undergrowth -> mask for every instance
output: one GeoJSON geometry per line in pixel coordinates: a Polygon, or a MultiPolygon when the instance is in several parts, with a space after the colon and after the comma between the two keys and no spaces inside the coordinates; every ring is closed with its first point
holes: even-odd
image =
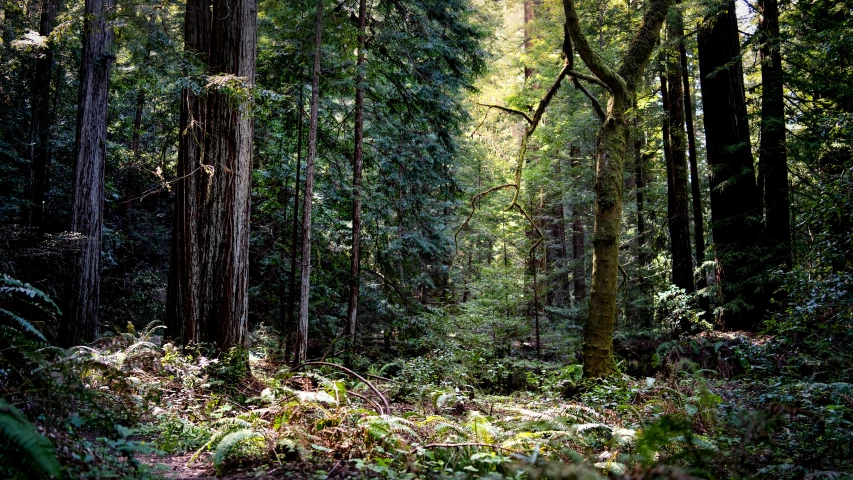
{"type": "MultiPolygon", "coordinates": [[[[850,355],[838,349],[833,356],[821,351],[835,347],[797,323],[813,313],[792,307],[768,323],[778,334],[757,336],[706,333],[685,338],[650,337],[620,364],[626,373],[596,382],[584,381],[571,352],[550,355],[549,361],[536,361],[521,343],[499,352],[486,338],[447,329],[418,344],[427,353],[408,357],[330,359],[293,369],[280,363],[279,340],[271,328],[255,331],[251,348],[219,353],[210,344],[179,348],[164,339],[161,325],[119,327],[93,345],[64,350],[50,346],[51,334],[34,314],[59,315],[56,305],[31,286],[6,279],[3,287],[5,320],[0,329],[5,346],[0,352],[0,478],[149,478],[182,474],[158,469],[165,456],[218,475],[238,472],[284,478],[793,478],[845,478],[853,468],[849,441],[853,411],[850,355]]],[[[835,338],[850,340],[849,304],[824,313],[835,338]]]]}

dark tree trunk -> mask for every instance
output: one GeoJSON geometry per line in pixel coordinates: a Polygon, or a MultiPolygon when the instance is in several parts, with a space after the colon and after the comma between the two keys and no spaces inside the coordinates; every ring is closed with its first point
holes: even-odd
{"type": "MultiPolygon", "coordinates": [[[[672,263],[672,283],[689,294],[694,291],[692,254],[690,246],[690,229],[687,163],[685,149],[683,94],[681,69],[677,51],[666,51],[666,79],[661,75],[661,84],[665,118],[664,123],[664,143],[670,143],[666,159],[667,173],[668,224],[670,236],[672,263]]],[[[681,27],[680,22],[675,23],[671,14],[666,28],[670,39],[677,41],[681,27]]]]}
{"type": "MultiPolygon", "coordinates": [[[[643,133],[639,127],[639,122],[635,121],[632,132],[633,139],[634,171],[636,194],[637,222],[637,289],[639,293],[639,304],[636,308],[640,325],[651,327],[652,313],[649,307],[652,303],[652,292],[651,285],[646,278],[650,261],[650,251],[647,245],[647,234],[645,204],[645,197],[646,180],[645,165],[651,156],[643,153],[643,133]]],[[[633,104],[636,109],[636,97],[633,104]]]]}
{"type": "MultiPolygon", "coordinates": [[[[50,159],[48,145],[50,120],[50,88],[53,58],[53,46],[47,46],[36,59],[36,69],[33,84],[32,116],[30,134],[30,172],[29,199],[28,212],[26,216],[31,229],[40,231],[43,227],[45,193],[47,188],[47,170],[50,159]]],[[[48,36],[52,32],[57,12],[57,5],[56,0],[42,0],[39,32],[40,36],[48,36]]]]}
{"type": "MultiPolygon", "coordinates": [[[[174,276],[169,279],[179,282],[169,290],[175,297],[172,301],[184,318],[180,324],[185,341],[215,342],[221,350],[246,343],[248,307],[248,253],[253,124],[248,100],[243,94],[229,95],[212,89],[203,102],[190,103],[195,99],[186,91],[184,100],[189,118],[194,118],[200,106],[204,111],[203,130],[206,134],[201,145],[195,132],[189,131],[184,135],[185,158],[199,153],[194,149],[203,144],[205,165],[182,165],[188,181],[184,192],[179,192],[176,220],[177,254],[173,261],[184,278],[174,276]],[[177,223],[181,216],[188,220],[184,225],[177,223]],[[191,213],[180,209],[195,206],[191,213]]],[[[257,5],[255,0],[214,0],[210,14],[209,33],[205,32],[204,13],[189,11],[196,8],[207,10],[205,5],[187,4],[187,42],[209,39],[208,69],[211,74],[226,74],[242,78],[240,88],[252,89],[254,83],[255,69],[257,5]],[[189,31],[197,27],[201,32],[189,31]]]]}
{"type": "Polygon", "coordinates": [[[100,260],[103,220],[104,170],[106,157],[109,74],[114,57],[111,52],[113,32],[108,25],[108,17],[112,8],[112,0],[87,0],[85,5],[76,136],[76,150],[71,225],[71,231],[76,237],[77,247],[71,254],[71,281],[67,291],[68,305],[61,322],[59,339],[62,346],[68,347],[90,342],[99,335],[98,310],[99,306],[100,260]]]}
{"type": "Polygon", "coordinates": [[[763,178],[765,214],[766,213],[764,235],[772,256],[772,268],[782,267],[789,268],[791,264],[790,213],[789,186],[788,187],[783,84],[783,75],[780,48],[778,0],[759,0],[758,7],[760,16],[759,27],[761,42],[762,107],[761,112],[761,133],[759,161],[760,174],[763,178]]]}
{"type": "Polygon", "coordinates": [[[314,179],[314,169],[316,157],[319,108],[320,65],[322,40],[323,0],[318,0],[317,4],[315,34],[313,71],[312,80],[312,90],[310,106],[310,118],[308,144],[308,153],[306,169],[305,196],[302,229],[302,244],[301,277],[299,311],[296,340],[294,350],[294,364],[298,365],[305,362],[307,357],[308,331],[308,313],[310,288],[312,203],[314,179]]]}
{"type": "Polygon", "coordinates": [[[360,248],[361,226],[361,198],[363,155],[363,126],[364,92],[363,83],[365,82],[364,69],[366,38],[366,0],[359,0],[359,27],[356,87],[355,110],[355,141],[353,165],[353,201],[352,234],[352,246],[350,290],[348,313],[347,333],[352,344],[355,339],[360,281],[360,248]]]}
{"type": "MultiPolygon", "coordinates": [[[[202,165],[203,151],[206,139],[207,98],[203,95],[196,95],[190,87],[182,90],[178,159],[176,173],[175,206],[167,300],[166,323],[170,335],[186,344],[207,340],[207,336],[202,332],[200,314],[200,299],[199,214],[202,177],[208,174],[202,165]]],[[[210,0],[187,0],[184,29],[185,51],[195,56],[202,65],[207,65],[211,33],[210,0]]]]}
{"type": "Polygon", "coordinates": [[[734,1],[729,0],[719,14],[713,15],[700,27],[698,35],[699,58],[708,162],[711,172],[710,178],[712,229],[723,313],[719,321],[722,328],[729,330],[755,330],[758,326],[758,315],[749,303],[754,292],[749,283],[755,272],[755,248],[757,237],[756,218],[760,218],[760,202],[751,153],[737,22],[734,1]]]}
{"type": "Polygon", "coordinates": [[[287,319],[284,328],[288,336],[291,334],[295,314],[296,292],[296,264],[300,238],[299,233],[299,199],[301,172],[303,127],[303,96],[302,79],[300,78],[300,85],[299,104],[297,110],[297,161],[295,171],[295,189],[293,213],[293,219],[291,243],[291,257],[287,315],[287,319]]]}
{"type": "MultiPolygon", "coordinates": [[[[248,97],[251,91],[235,96],[215,91],[208,92],[205,149],[205,160],[211,164],[214,174],[202,176],[200,210],[199,256],[200,260],[200,314],[207,337],[215,340],[219,348],[223,350],[246,343],[248,315],[249,222],[253,141],[253,124],[248,97]]],[[[257,0],[213,0],[209,62],[210,73],[234,75],[243,79],[243,88],[251,89],[254,85],[256,49],[257,0]]]]}
{"type": "MultiPolygon", "coordinates": [[[[679,10],[678,17],[678,24],[682,26],[677,31],[680,37],[679,44],[679,59],[681,68],[684,91],[684,114],[688,144],[692,206],[696,260],[699,267],[699,277],[697,281],[697,288],[701,290],[708,287],[706,270],[702,265],[705,260],[705,245],[703,203],[701,192],[698,169],[698,157],[696,145],[694,123],[694,112],[691,94],[689,69],[687,59],[682,17],[679,10]]],[[[707,296],[701,296],[698,302],[700,307],[705,313],[705,317],[710,319],[710,303],[707,296]]]]}
{"type": "MultiPolygon", "coordinates": [[[[572,206],[572,228],[573,292],[575,301],[579,303],[585,301],[587,294],[586,289],[585,266],[585,236],[583,218],[583,207],[576,201],[572,206]]],[[[571,166],[573,170],[580,165],[579,152],[572,154],[571,162],[571,166]]]]}
{"type": "Polygon", "coordinates": [[[134,192],[133,169],[138,163],[140,156],[140,140],[142,119],[145,102],[145,94],[144,90],[140,89],[137,96],[137,100],[131,140],[131,147],[132,157],[134,164],[125,167],[125,199],[124,203],[125,211],[125,216],[129,218],[132,207],[134,192]]]}

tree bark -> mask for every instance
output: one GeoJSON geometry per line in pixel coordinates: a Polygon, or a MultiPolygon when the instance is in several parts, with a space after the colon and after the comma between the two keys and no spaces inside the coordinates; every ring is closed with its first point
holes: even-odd
{"type": "MultiPolygon", "coordinates": [[[[144,90],[140,88],[138,92],[130,147],[134,164],[138,162],[140,155],[141,126],[144,106],[145,104],[145,94],[144,90]]],[[[133,165],[125,166],[125,202],[124,200],[125,215],[129,222],[129,216],[132,209],[132,204],[134,193],[133,170],[133,165]]]]}
{"type": "MultiPolygon", "coordinates": [[[[43,227],[44,205],[47,186],[47,170],[50,159],[48,146],[50,121],[50,91],[53,57],[53,47],[49,44],[36,59],[36,68],[33,86],[33,93],[30,136],[30,170],[29,201],[27,217],[30,229],[40,231],[43,227]]],[[[39,33],[43,37],[49,36],[53,29],[57,13],[57,0],[42,0],[39,33]]]]}
{"type": "MultiPolygon", "coordinates": [[[[192,88],[184,88],[181,95],[180,134],[176,174],[175,205],[167,298],[166,324],[169,334],[187,344],[200,342],[209,339],[203,332],[200,316],[200,296],[199,217],[202,177],[206,174],[202,164],[206,137],[207,99],[205,95],[196,95],[192,88]]],[[[211,18],[210,0],[187,0],[184,30],[185,51],[206,67],[211,40],[210,22],[211,18]]]]}
{"type": "Polygon", "coordinates": [[[61,322],[59,339],[62,346],[67,347],[92,342],[99,334],[98,310],[99,306],[100,262],[103,222],[104,168],[106,159],[108,96],[110,68],[114,59],[112,52],[113,31],[108,22],[108,16],[113,5],[111,0],[87,0],[85,4],[76,135],[76,151],[72,208],[71,229],[79,246],[71,254],[71,281],[67,291],[68,305],[61,322]]]}
{"type": "Polygon", "coordinates": [[[759,0],[757,4],[760,16],[758,29],[762,43],[761,48],[762,101],[761,106],[761,134],[759,154],[759,171],[764,180],[765,229],[764,233],[771,255],[772,268],[787,268],[791,267],[790,208],[785,129],[784,97],[783,90],[784,79],[781,61],[778,0],[759,0]]]}
{"type": "MultiPolygon", "coordinates": [[[[696,145],[694,123],[694,110],[692,102],[689,71],[686,50],[686,44],[683,32],[683,21],[680,9],[677,14],[680,27],[677,31],[680,37],[678,48],[684,92],[684,114],[688,145],[692,207],[696,260],[699,267],[699,277],[696,283],[699,290],[703,289],[708,286],[706,273],[703,264],[705,260],[705,245],[703,203],[701,192],[698,169],[698,155],[696,145]]],[[[699,296],[698,303],[701,309],[706,312],[704,316],[710,319],[710,303],[707,296],[699,296]]]]}
{"type": "Polygon", "coordinates": [[[291,330],[295,314],[296,270],[297,252],[299,249],[299,199],[301,172],[303,127],[303,96],[302,79],[300,78],[300,85],[299,104],[297,110],[297,160],[295,171],[295,189],[293,214],[292,238],[291,243],[292,253],[290,267],[290,274],[288,300],[287,317],[285,328],[289,337],[291,330]]]}
{"type": "Polygon", "coordinates": [[[306,170],[305,195],[302,228],[302,249],[300,298],[297,334],[294,351],[294,364],[298,365],[304,363],[307,357],[309,296],[310,291],[311,249],[311,241],[312,205],[314,178],[314,170],[317,146],[317,136],[319,109],[319,91],[322,36],[323,0],[317,0],[314,53],[308,146],[308,152],[306,170]]]}
{"type": "Polygon", "coordinates": [[[233,75],[240,78],[238,92],[229,94],[218,90],[208,91],[205,149],[205,158],[211,165],[214,173],[202,176],[200,211],[199,256],[200,262],[200,315],[208,338],[215,339],[217,346],[223,350],[236,346],[245,346],[248,324],[249,215],[250,211],[251,176],[253,152],[253,124],[249,100],[255,77],[257,17],[257,0],[213,0],[209,65],[211,74],[233,75]]]}
{"type": "MultiPolygon", "coordinates": [[[[573,291],[575,302],[582,302],[586,300],[587,293],[586,290],[585,265],[585,235],[583,219],[582,208],[577,201],[572,205],[572,241],[573,277],[573,291]]],[[[573,171],[580,165],[579,151],[572,151],[571,164],[573,171]]]]}
{"type": "Polygon", "coordinates": [[[355,123],[353,171],[353,206],[352,229],[352,247],[350,289],[348,312],[347,334],[350,338],[351,346],[355,340],[360,282],[360,248],[361,226],[361,200],[363,153],[363,131],[364,89],[363,85],[365,81],[364,68],[366,41],[366,0],[359,0],[359,26],[356,88],[355,109],[355,123]]]}
{"type": "MultiPolygon", "coordinates": [[[[618,262],[618,251],[621,226],[623,186],[623,168],[629,135],[627,114],[636,88],[651,54],[659,39],[661,28],[669,6],[669,0],[651,0],[644,14],[642,23],[622,59],[622,65],[615,71],[594,53],[581,29],[573,0],[563,0],[566,17],[566,32],[570,35],[578,54],[595,76],[609,87],[610,93],[605,120],[600,129],[596,150],[595,217],[593,236],[594,252],[589,314],[584,332],[583,352],[584,376],[594,378],[610,375],[616,371],[613,355],[613,335],[616,317],[618,262]]],[[[568,62],[572,62],[572,52],[567,52],[568,62]]]]}
{"type": "Polygon", "coordinates": [[[179,188],[177,194],[173,266],[170,278],[169,320],[181,333],[185,342],[199,341],[214,342],[222,350],[245,345],[248,313],[248,251],[253,127],[249,99],[255,76],[257,0],[214,0],[210,11],[206,2],[188,2],[185,31],[188,50],[204,54],[205,42],[210,46],[206,64],[211,75],[227,75],[236,92],[226,93],[213,86],[202,100],[185,90],[182,105],[182,123],[187,125],[182,133],[179,155],[179,188]]]}
{"type": "Polygon", "coordinates": [[[718,320],[721,327],[728,330],[756,330],[759,319],[748,301],[754,292],[749,284],[755,272],[753,253],[758,232],[756,218],[760,218],[760,201],[751,154],[741,58],[734,1],[726,1],[721,12],[710,16],[699,29],[698,38],[699,59],[708,162],[711,172],[710,183],[713,239],[717,266],[717,276],[721,294],[722,314],[718,320]]]}
{"type": "MultiPolygon", "coordinates": [[[[693,269],[690,242],[687,165],[685,150],[683,95],[680,64],[673,52],[665,52],[666,77],[661,74],[661,91],[663,99],[664,117],[664,144],[670,147],[665,149],[668,186],[667,191],[668,229],[669,227],[672,264],[672,284],[688,293],[694,292],[693,269]]],[[[671,21],[666,25],[671,39],[676,27],[671,21]]]]}

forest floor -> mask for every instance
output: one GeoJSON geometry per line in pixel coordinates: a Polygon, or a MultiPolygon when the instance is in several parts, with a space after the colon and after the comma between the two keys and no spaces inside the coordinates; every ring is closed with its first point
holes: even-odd
{"type": "Polygon", "coordinates": [[[69,374],[83,379],[85,395],[78,392],[70,419],[63,423],[35,422],[56,445],[68,478],[348,478],[629,478],[853,478],[850,436],[853,431],[853,386],[832,370],[839,360],[848,368],[844,355],[813,356],[799,345],[769,336],[704,334],[677,340],[638,334],[617,341],[622,374],[594,382],[581,380],[582,366],[570,362],[535,361],[522,351],[490,359],[466,340],[444,341],[418,356],[389,355],[386,363],[362,358],[310,363],[295,371],[275,359],[277,338],[261,338],[253,348],[219,356],[203,348],[177,349],[149,331],[120,334],[52,361],[81,366],[69,374]]]}

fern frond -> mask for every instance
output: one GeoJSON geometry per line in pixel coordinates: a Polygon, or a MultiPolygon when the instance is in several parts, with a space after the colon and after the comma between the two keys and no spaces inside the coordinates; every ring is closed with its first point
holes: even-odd
{"type": "Polygon", "coordinates": [[[31,298],[40,300],[52,308],[57,314],[62,314],[57,304],[44,292],[28,283],[26,283],[11,277],[4,273],[0,279],[0,293],[19,293],[27,296],[31,298]]]}
{"type": "Polygon", "coordinates": [[[30,322],[23,318],[5,309],[0,308],[0,313],[4,314],[16,321],[21,327],[25,331],[37,337],[45,343],[49,343],[42,333],[34,326],[30,322]]]}
{"type": "Polygon", "coordinates": [[[59,477],[61,468],[55,454],[55,447],[49,439],[38,432],[36,428],[19,410],[4,399],[0,398],[0,433],[21,450],[28,458],[30,464],[51,477],[59,477]]]}
{"type": "Polygon", "coordinates": [[[249,439],[263,436],[260,433],[253,430],[240,430],[228,434],[217,445],[213,461],[217,470],[221,469],[224,462],[233,449],[242,442],[249,439]]]}

